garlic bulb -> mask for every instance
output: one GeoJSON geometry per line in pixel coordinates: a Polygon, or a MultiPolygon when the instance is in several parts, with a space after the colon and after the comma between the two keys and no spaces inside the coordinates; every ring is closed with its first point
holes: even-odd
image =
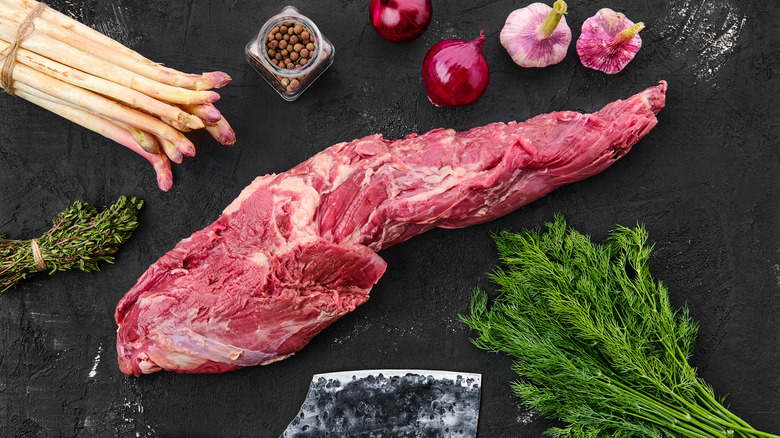
{"type": "Polygon", "coordinates": [[[552,7],[542,3],[534,3],[524,8],[513,11],[508,17],[500,35],[501,44],[505,48],[516,64],[523,67],[544,67],[561,62],[566,55],[568,47],[572,38],[570,29],[566,22],[564,15],[567,11],[567,4],[561,0],[557,0],[552,7]]]}
{"type": "Polygon", "coordinates": [[[604,7],[595,15],[587,19],[583,24],[581,34],[576,43],[576,49],[582,64],[586,67],[601,71],[608,74],[613,74],[621,71],[634,57],[641,47],[642,41],[638,34],[645,26],[642,22],[635,24],[626,18],[623,14],[604,7]]]}

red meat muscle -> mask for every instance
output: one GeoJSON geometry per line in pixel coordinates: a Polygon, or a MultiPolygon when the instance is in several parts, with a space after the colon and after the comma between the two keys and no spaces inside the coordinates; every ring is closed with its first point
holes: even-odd
{"type": "Polygon", "coordinates": [[[117,349],[121,372],[136,375],[162,370],[196,373],[219,372],[282,360],[302,348],[318,332],[368,299],[370,290],[383,274],[387,265],[376,252],[435,227],[454,228],[485,222],[506,214],[564,185],[598,174],[620,158],[658,123],[655,116],[665,103],[666,82],[626,99],[611,103],[597,113],[558,112],[541,115],[521,123],[496,123],[459,133],[445,128],[391,142],[377,135],[334,145],[283,174],[258,177],[229,205],[215,222],[182,241],[150,267],[119,303],[115,315],[118,326],[117,349]]]}

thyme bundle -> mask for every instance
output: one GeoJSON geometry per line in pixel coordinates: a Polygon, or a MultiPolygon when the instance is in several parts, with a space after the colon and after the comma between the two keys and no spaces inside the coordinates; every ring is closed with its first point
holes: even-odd
{"type": "Polygon", "coordinates": [[[98,262],[105,261],[112,264],[117,248],[128,239],[137,226],[137,213],[143,204],[143,200],[121,196],[116,203],[100,212],[93,206],[85,202],[77,201],[58,215],[53,221],[53,227],[39,239],[25,240],[11,240],[0,234],[0,291],[4,291],[26,278],[38,272],[47,270],[52,274],[57,271],[79,269],[86,272],[99,270],[98,262]]]}
{"type": "Polygon", "coordinates": [[[673,312],[666,287],[652,278],[647,264],[652,247],[646,247],[647,233],[640,225],[634,229],[617,226],[602,245],[593,244],[588,237],[568,228],[563,218],[557,216],[546,232],[528,231],[522,233],[500,232],[494,236],[503,266],[490,275],[502,292],[488,309],[488,296],[478,289],[471,302],[470,316],[460,318],[479,334],[473,343],[484,350],[506,353],[513,357],[513,369],[523,378],[513,383],[514,392],[529,406],[546,416],[568,422],[568,426],[548,429],[547,434],[554,437],[779,437],[754,429],[727,409],[689,363],[698,329],[685,307],[673,312]]]}

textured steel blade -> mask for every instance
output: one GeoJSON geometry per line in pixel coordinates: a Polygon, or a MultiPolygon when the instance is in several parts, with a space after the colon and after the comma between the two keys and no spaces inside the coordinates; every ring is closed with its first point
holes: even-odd
{"type": "Polygon", "coordinates": [[[441,437],[476,438],[481,389],[481,374],[431,370],[411,370],[387,369],[339,372],[314,375],[306,398],[298,414],[282,434],[281,438],[304,437],[441,437]]]}

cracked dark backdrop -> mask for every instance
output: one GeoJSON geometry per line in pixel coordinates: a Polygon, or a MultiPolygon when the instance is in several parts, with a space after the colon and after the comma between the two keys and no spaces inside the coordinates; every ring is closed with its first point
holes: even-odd
{"type": "Polygon", "coordinates": [[[369,368],[433,368],[482,373],[484,383],[479,431],[483,437],[538,436],[553,423],[520,406],[508,386],[514,378],[508,357],[479,350],[469,344],[470,332],[456,317],[466,312],[473,287],[491,288],[486,275],[498,261],[488,233],[497,229],[537,227],[561,212],[573,226],[600,241],[613,224],[645,224],[655,245],[653,274],[668,285],[674,305],[687,304],[701,328],[692,362],[737,413],[757,428],[780,434],[780,220],[779,87],[780,41],[775,29],[780,17],[772,1],[705,0],[571,1],[568,19],[575,39],[584,20],[603,6],[623,11],[633,21],[645,21],[644,47],[624,71],[611,77],[580,66],[572,45],[563,63],[541,70],[523,70],[513,64],[497,39],[508,12],[526,3],[479,0],[434,1],[434,20],[424,37],[401,46],[380,40],[367,22],[368,1],[301,1],[291,3],[315,21],[336,48],[335,64],[296,102],[285,103],[244,61],[243,48],[265,21],[288,2],[117,0],[57,0],[51,5],[114,37],[152,59],[191,72],[224,70],[234,77],[218,105],[238,133],[238,144],[224,148],[202,133],[191,135],[199,154],[174,168],[174,188],[166,194],[157,189],[152,169],[142,158],[103,138],[9,95],[0,95],[0,232],[19,239],[42,235],[52,217],[76,199],[106,206],[123,194],[146,200],[136,235],[119,251],[115,266],[103,264],[101,272],[41,274],[0,295],[0,436],[102,436],[277,437],[297,412],[313,373],[369,368]],[[601,175],[565,188],[492,223],[460,230],[435,230],[383,252],[389,268],[366,304],[325,330],[298,354],[279,363],[218,375],[155,374],[138,378],[125,378],[116,367],[114,306],[146,268],[181,239],[210,223],[255,176],[287,169],[332,144],[378,132],[391,139],[440,127],[463,129],[496,121],[520,120],[554,110],[592,111],[657,83],[662,78],[669,82],[667,106],[659,115],[659,125],[632,152],[601,175]],[[422,58],[430,45],[443,38],[474,39],[482,29],[488,38],[484,50],[493,75],[487,92],[475,105],[454,109],[433,108],[425,98],[419,73],[422,58]]]}

